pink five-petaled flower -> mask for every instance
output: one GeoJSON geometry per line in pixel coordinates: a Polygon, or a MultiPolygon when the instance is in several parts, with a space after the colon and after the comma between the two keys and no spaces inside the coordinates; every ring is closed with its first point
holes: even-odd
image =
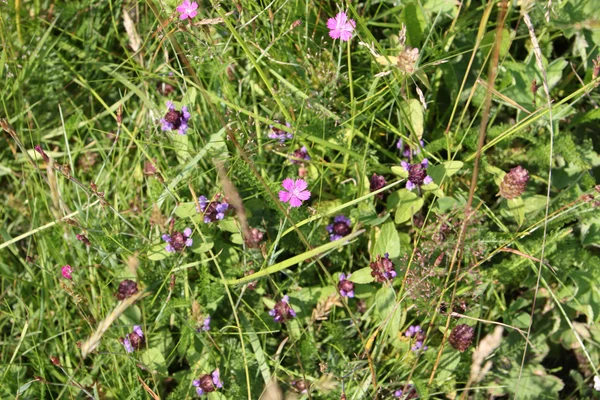
{"type": "Polygon", "coordinates": [[[303,201],[305,201],[309,199],[311,195],[310,191],[306,190],[307,186],[307,182],[302,179],[294,180],[290,178],[286,178],[282,183],[282,185],[285,190],[279,191],[279,197],[280,201],[284,202],[289,202],[291,207],[297,207],[301,206],[303,201]]]}
{"type": "Polygon", "coordinates": [[[186,18],[192,19],[197,15],[197,11],[198,5],[194,0],[194,2],[190,2],[190,0],[184,0],[176,9],[180,14],[180,19],[183,20],[188,19],[186,18]]]}
{"type": "Polygon", "coordinates": [[[343,41],[348,41],[352,38],[352,33],[356,25],[355,21],[347,18],[347,14],[344,12],[339,12],[335,18],[328,18],[327,26],[330,30],[329,34],[332,39],[339,39],[343,41]]]}
{"type": "Polygon", "coordinates": [[[72,272],[73,270],[71,266],[70,265],[66,265],[62,267],[61,271],[62,275],[65,279],[72,280],[72,272]]]}

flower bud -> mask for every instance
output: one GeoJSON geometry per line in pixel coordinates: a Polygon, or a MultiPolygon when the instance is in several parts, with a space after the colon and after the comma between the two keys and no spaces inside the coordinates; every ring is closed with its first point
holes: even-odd
{"type": "Polygon", "coordinates": [[[522,195],[525,190],[526,185],[529,178],[528,171],[520,166],[518,166],[510,170],[510,172],[505,175],[500,185],[500,195],[505,198],[509,200],[514,199],[522,195]]]}
{"type": "Polygon", "coordinates": [[[448,339],[449,342],[452,347],[461,352],[463,352],[472,344],[474,337],[475,329],[465,324],[460,324],[455,327],[452,331],[448,339]]]}

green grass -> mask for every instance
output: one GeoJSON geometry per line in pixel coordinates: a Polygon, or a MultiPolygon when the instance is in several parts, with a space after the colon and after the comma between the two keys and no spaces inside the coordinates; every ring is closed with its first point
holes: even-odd
{"type": "Polygon", "coordinates": [[[595,398],[594,382],[600,357],[600,297],[598,293],[600,226],[598,113],[599,11],[592,1],[568,0],[546,4],[501,7],[497,2],[419,0],[352,3],[301,1],[201,3],[194,20],[179,21],[175,1],[84,1],[62,2],[14,0],[0,3],[0,193],[0,336],[0,398],[190,399],[197,397],[192,381],[218,368],[225,387],[209,394],[208,399],[386,399],[410,383],[420,398],[595,398]],[[312,198],[294,209],[278,199],[283,179],[306,179],[312,198]],[[529,170],[525,191],[511,201],[498,196],[505,174],[518,165],[529,170]],[[186,136],[160,130],[169,100],[191,113],[186,136]],[[343,8],[357,24],[350,42],[330,39],[326,22],[343,8]],[[433,183],[408,192],[402,161],[418,164],[425,157],[433,183]],[[223,220],[206,224],[196,207],[200,195],[231,205],[223,220]],[[161,235],[192,228],[193,245],[181,252],[168,253],[161,235]],[[398,276],[387,282],[374,281],[370,264],[388,252],[398,276]],[[350,236],[331,242],[327,228],[339,214],[352,218],[350,236]],[[275,322],[269,312],[286,294],[297,316],[284,323],[275,322]],[[129,354],[120,342],[138,324],[146,342],[129,354]],[[114,296],[124,279],[136,280],[140,291],[122,302],[114,296]],[[342,297],[338,287],[340,273],[353,273],[355,298],[342,297]],[[457,325],[473,327],[472,343],[456,344],[457,325]],[[418,339],[404,333],[419,324],[425,350],[411,350],[418,339]],[[274,128],[294,134],[284,144],[268,137],[274,128]],[[375,191],[369,186],[373,174],[384,176],[387,184],[375,191]],[[247,239],[254,227],[263,234],[258,244],[247,239]],[[65,264],[74,268],[71,281],[60,274],[65,264]],[[400,139],[410,147],[408,156],[395,145],[400,139]],[[52,160],[45,160],[34,148],[39,145],[52,160]],[[304,146],[311,160],[297,158],[304,146]],[[211,330],[200,329],[210,314],[211,330]]]}

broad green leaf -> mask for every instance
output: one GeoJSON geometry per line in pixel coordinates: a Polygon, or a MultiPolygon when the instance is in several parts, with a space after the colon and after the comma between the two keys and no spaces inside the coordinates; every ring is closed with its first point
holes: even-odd
{"type": "Polygon", "coordinates": [[[438,371],[435,378],[436,383],[441,386],[444,382],[452,379],[456,374],[455,370],[458,366],[460,362],[461,357],[461,353],[452,348],[448,346],[444,350],[441,357],[438,371]]]}
{"type": "Polygon", "coordinates": [[[396,258],[400,256],[400,242],[397,230],[395,225],[392,221],[388,221],[382,225],[376,242],[371,253],[375,256],[380,255],[382,256],[386,253],[388,253],[390,258],[396,258]]]}
{"type": "Polygon", "coordinates": [[[424,122],[423,109],[421,103],[416,99],[410,99],[399,104],[400,109],[402,118],[404,124],[418,139],[422,139],[424,128],[424,122]]]}
{"type": "Polygon", "coordinates": [[[410,220],[414,214],[415,214],[422,208],[424,204],[424,200],[415,193],[406,189],[402,189],[397,192],[400,198],[400,202],[395,212],[395,223],[400,224],[410,220]]]}
{"type": "Polygon", "coordinates": [[[352,273],[348,280],[355,283],[360,284],[365,284],[370,283],[374,281],[374,277],[371,274],[372,270],[370,267],[366,267],[358,270],[352,273]]]}
{"type": "Polygon", "coordinates": [[[175,133],[171,136],[173,137],[174,148],[176,153],[177,159],[180,164],[184,164],[190,157],[188,135],[182,135],[175,133]]]}
{"type": "Polygon", "coordinates": [[[152,246],[148,252],[148,259],[154,261],[162,260],[168,257],[169,253],[166,250],[166,243],[162,242],[164,243],[159,243],[152,246]]]}
{"type": "Polygon", "coordinates": [[[525,216],[525,209],[523,201],[521,197],[518,197],[514,199],[507,200],[507,204],[513,216],[516,220],[520,227],[523,224],[525,216]]]}
{"type": "Polygon", "coordinates": [[[391,169],[392,173],[402,178],[408,178],[408,171],[406,171],[403,167],[399,166],[392,166],[391,169]]]}
{"type": "Polygon", "coordinates": [[[399,23],[404,23],[407,29],[406,36],[408,45],[414,48],[420,48],[425,35],[425,31],[427,27],[426,16],[424,15],[420,4],[414,2],[406,4],[400,15],[400,19],[399,23]]]}
{"type": "Polygon", "coordinates": [[[204,242],[201,237],[195,235],[191,238],[193,239],[193,243],[190,249],[194,253],[199,254],[204,253],[210,250],[214,247],[214,242],[211,236],[204,235],[204,242]]]}
{"type": "Polygon", "coordinates": [[[155,371],[161,374],[166,374],[168,373],[164,356],[162,354],[158,349],[154,348],[150,348],[142,353],[140,357],[141,362],[147,367],[150,372],[154,372],[155,371]]]}
{"type": "Polygon", "coordinates": [[[174,212],[176,216],[182,219],[188,218],[189,217],[197,215],[196,204],[195,202],[188,202],[186,203],[181,203],[176,207],[175,212],[174,212]]]}

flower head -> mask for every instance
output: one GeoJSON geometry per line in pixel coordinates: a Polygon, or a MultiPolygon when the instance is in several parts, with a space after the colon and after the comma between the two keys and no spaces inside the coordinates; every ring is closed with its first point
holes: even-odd
{"type": "Polygon", "coordinates": [[[351,230],[351,219],[343,215],[339,215],[334,218],[334,220],[332,224],[327,225],[326,229],[330,234],[330,241],[334,241],[340,239],[345,236],[349,234],[351,230]]]}
{"type": "Polygon", "coordinates": [[[511,169],[510,172],[505,175],[500,185],[500,195],[505,198],[509,200],[516,198],[522,195],[525,190],[529,177],[528,171],[520,166],[511,169]]]}
{"type": "Polygon", "coordinates": [[[187,124],[191,116],[191,115],[188,111],[187,107],[183,106],[181,111],[176,110],[174,105],[171,101],[167,101],[167,111],[164,117],[160,121],[162,130],[164,131],[177,130],[180,135],[185,135],[188,128],[187,124]]]}
{"type": "Polygon", "coordinates": [[[297,207],[301,206],[303,201],[305,201],[309,199],[311,195],[310,191],[306,190],[307,186],[307,182],[302,179],[294,180],[290,178],[283,179],[282,185],[285,190],[279,191],[279,200],[285,203],[288,201],[291,207],[297,207]]]}
{"type": "Polygon", "coordinates": [[[140,326],[135,325],[132,332],[126,335],[125,338],[119,338],[124,347],[127,353],[131,353],[135,350],[138,350],[144,345],[145,341],[143,332],[140,326]]]}
{"type": "Polygon", "coordinates": [[[217,201],[219,200],[209,201],[205,196],[201,196],[197,199],[201,209],[198,211],[204,213],[204,222],[207,223],[213,222],[224,219],[226,210],[228,210],[229,206],[225,201],[217,201]]]}
{"type": "MultiPolygon", "coordinates": [[[[396,145],[397,148],[401,151],[403,156],[407,158],[411,158],[416,155],[420,154],[421,150],[420,147],[412,148],[411,147],[408,143],[404,143],[403,139],[399,139],[396,145]]],[[[423,140],[418,141],[420,142],[421,147],[424,147],[424,143],[423,140]]]]}
{"type": "Polygon", "coordinates": [[[273,309],[269,311],[269,315],[275,318],[273,319],[277,322],[283,323],[296,316],[296,312],[293,310],[289,304],[289,296],[285,295],[280,301],[276,303],[273,309]]]}
{"type": "Polygon", "coordinates": [[[392,279],[396,277],[396,273],[393,262],[389,258],[389,254],[386,252],[383,258],[379,254],[375,261],[370,263],[370,266],[372,270],[371,274],[375,279],[376,282],[385,282],[392,279]]]}
{"type": "Polygon", "coordinates": [[[73,270],[71,266],[70,265],[66,265],[62,267],[61,271],[62,275],[65,279],[72,280],[72,272],[73,270]]]}
{"type": "Polygon", "coordinates": [[[122,281],[119,285],[118,290],[116,295],[117,299],[122,301],[123,300],[129,297],[130,297],[138,292],[138,287],[136,282],[128,279],[122,281]]]}
{"type": "Polygon", "coordinates": [[[448,341],[452,347],[456,349],[461,352],[463,352],[472,344],[474,337],[475,332],[473,327],[471,327],[465,324],[460,324],[455,327],[451,332],[450,336],[448,337],[448,341]]]}
{"type": "Polygon", "coordinates": [[[196,393],[201,396],[207,393],[213,392],[217,389],[221,389],[223,387],[223,383],[220,379],[219,369],[215,369],[211,374],[205,374],[201,376],[196,380],[193,381],[193,384],[196,388],[196,393]]]}
{"type": "Polygon", "coordinates": [[[351,277],[351,273],[346,276],[343,272],[339,278],[338,288],[342,296],[352,298],[354,297],[354,283],[347,279],[351,277]]]}
{"type": "Polygon", "coordinates": [[[199,329],[202,331],[208,331],[210,330],[211,316],[209,315],[204,318],[204,319],[202,327],[199,329]]]}
{"type": "Polygon", "coordinates": [[[402,389],[404,390],[396,390],[394,393],[394,397],[399,398],[405,399],[406,400],[411,399],[415,399],[419,397],[414,386],[415,385],[409,384],[402,389]]]}
{"type": "Polygon", "coordinates": [[[433,179],[427,174],[428,160],[424,159],[418,164],[410,164],[405,161],[401,161],[401,165],[408,173],[408,179],[406,185],[406,189],[411,191],[420,186],[424,184],[426,185],[432,183],[433,179]]]}
{"type": "Polygon", "coordinates": [[[184,0],[176,9],[180,14],[180,19],[183,20],[188,19],[186,18],[192,19],[197,15],[197,11],[198,5],[194,0],[194,2],[190,2],[190,0],[184,0]]]}
{"type": "Polygon", "coordinates": [[[292,387],[298,392],[301,393],[308,393],[308,388],[309,384],[307,381],[303,380],[295,380],[291,382],[292,387]]]}
{"type": "Polygon", "coordinates": [[[339,39],[343,41],[348,41],[352,38],[352,33],[356,26],[355,20],[348,19],[346,12],[339,12],[335,18],[329,18],[327,24],[328,29],[330,30],[329,34],[332,39],[339,39]]]}
{"type": "Polygon", "coordinates": [[[291,164],[300,164],[303,162],[298,160],[297,159],[308,160],[307,161],[311,159],[305,146],[302,146],[301,148],[293,152],[292,155],[295,159],[290,159],[291,164]]]}
{"type": "MultiPolygon", "coordinates": [[[[293,139],[293,134],[284,130],[278,128],[272,125],[270,125],[271,132],[268,135],[269,138],[279,140],[281,145],[282,144],[289,140],[293,139]]],[[[285,125],[289,128],[291,127],[290,123],[286,121],[285,125]]],[[[280,121],[276,120],[275,121],[275,122],[280,123],[280,121]]]]}
{"type": "MultiPolygon", "coordinates": [[[[374,173],[370,179],[370,190],[371,192],[376,191],[386,186],[386,181],[384,177],[376,174],[374,173]]],[[[376,195],[379,199],[383,199],[383,193],[380,193],[376,195]]]]}
{"type": "Polygon", "coordinates": [[[163,233],[162,238],[167,244],[166,251],[172,253],[177,252],[181,252],[187,247],[191,247],[193,243],[193,239],[191,238],[192,232],[191,228],[187,228],[182,232],[177,231],[171,234],[172,235],[164,234],[163,233]]]}

